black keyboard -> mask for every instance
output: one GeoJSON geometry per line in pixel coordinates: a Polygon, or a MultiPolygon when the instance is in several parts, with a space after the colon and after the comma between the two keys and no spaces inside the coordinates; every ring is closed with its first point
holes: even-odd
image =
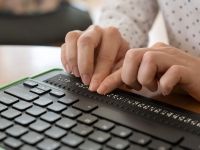
{"type": "Polygon", "coordinates": [[[24,150],[70,150],[74,149],[79,150],[165,150],[180,150],[189,149],[200,150],[200,115],[193,113],[134,94],[121,91],[115,91],[105,96],[94,93],[88,91],[88,87],[82,84],[80,79],[61,73],[44,80],[30,79],[18,84],[6,88],[0,92],[0,148],[11,150],[15,149],[24,150]]]}

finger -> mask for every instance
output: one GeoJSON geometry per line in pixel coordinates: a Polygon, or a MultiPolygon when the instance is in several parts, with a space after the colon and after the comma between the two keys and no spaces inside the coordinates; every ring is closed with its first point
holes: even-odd
{"type": "Polygon", "coordinates": [[[105,29],[103,33],[100,50],[98,54],[95,69],[94,74],[93,74],[90,86],[90,90],[92,91],[96,91],[99,85],[104,79],[107,75],[109,75],[112,69],[114,63],[121,44],[122,39],[118,29],[117,29],[113,27],[108,27],[110,28],[105,29]],[[112,44],[110,43],[110,39],[112,39],[112,44]]]}
{"type": "Polygon", "coordinates": [[[157,42],[150,47],[154,49],[155,48],[163,48],[171,46],[167,44],[162,42],[157,42]]]}
{"type": "Polygon", "coordinates": [[[63,53],[64,57],[66,57],[66,68],[68,68],[68,71],[73,73],[76,77],[77,77],[81,76],[79,74],[77,62],[77,41],[80,36],[81,36],[82,32],[77,30],[75,31],[68,32],[68,33],[65,38],[65,49],[63,53]]]}
{"type": "Polygon", "coordinates": [[[135,89],[136,90],[140,90],[142,86],[141,85],[137,80],[137,75],[141,61],[142,61],[142,58],[144,54],[148,49],[142,48],[144,49],[134,49],[128,50],[125,56],[124,63],[123,63],[121,76],[122,80],[126,85],[135,89]]]}
{"type": "Polygon", "coordinates": [[[122,38],[122,43],[119,51],[118,52],[116,60],[117,62],[123,58],[124,58],[126,53],[130,48],[129,49],[129,44],[126,40],[122,38]]]}
{"type": "Polygon", "coordinates": [[[82,34],[78,40],[78,66],[81,77],[84,84],[88,85],[90,82],[94,69],[94,51],[97,46],[98,46],[101,41],[102,32],[100,27],[96,26],[91,26],[86,32],[82,34]]]}
{"type": "Polygon", "coordinates": [[[178,65],[174,65],[170,67],[167,71],[161,78],[159,82],[161,91],[163,95],[167,95],[170,94],[173,89],[177,84],[181,84],[186,85],[189,83],[190,83],[190,78],[191,80],[190,76],[191,76],[189,73],[189,69],[183,66],[178,65]]]}
{"type": "Polygon", "coordinates": [[[142,59],[138,72],[137,79],[141,85],[147,87],[148,89],[152,91],[156,91],[157,89],[157,75],[161,73],[166,71],[171,65],[176,64],[177,64],[177,61],[170,55],[169,54],[157,51],[147,51],[149,52],[145,52],[142,59]]]}
{"type": "Polygon", "coordinates": [[[121,79],[121,69],[118,70],[105,78],[98,88],[97,91],[98,93],[104,95],[112,91],[122,85],[123,83],[121,79]]]}
{"type": "Polygon", "coordinates": [[[61,45],[61,61],[63,66],[67,72],[69,72],[69,68],[67,67],[67,63],[65,55],[65,47],[66,47],[65,43],[61,45]]]}

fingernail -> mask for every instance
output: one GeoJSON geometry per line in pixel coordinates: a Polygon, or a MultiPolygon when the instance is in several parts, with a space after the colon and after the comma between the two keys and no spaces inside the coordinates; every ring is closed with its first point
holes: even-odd
{"type": "Polygon", "coordinates": [[[97,89],[97,93],[101,94],[102,95],[106,95],[107,91],[107,89],[104,85],[104,87],[100,87],[97,89]]]}
{"type": "Polygon", "coordinates": [[[83,82],[85,85],[89,85],[90,81],[90,76],[88,74],[84,74],[80,76],[82,77],[81,78],[83,82]]]}
{"type": "Polygon", "coordinates": [[[74,67],[73,69],[73,73],[76,77],[80,77],[80,76],[79,72],[78,67],[74,67]]]}
{"type": "Polygon", "coordinates": [[[96,91],[99,85],[97,82],[94,81],[90,83],[89,90],[92,91],[96,91]]]}

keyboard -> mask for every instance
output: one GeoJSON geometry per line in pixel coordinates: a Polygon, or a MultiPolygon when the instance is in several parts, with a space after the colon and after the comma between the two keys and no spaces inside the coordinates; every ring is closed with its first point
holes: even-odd
{"type": "Polygon", "coordinates": [[[65,150],[200,150],[200,115],[166,104],[144,97],[135,94],[117,90],[104,96],[88,91],[88,87],[83,84],[79,79],[60,71],[51,72],[32,78],[27,79],[3,88],[0,92],[0,150],[65,150]]]}

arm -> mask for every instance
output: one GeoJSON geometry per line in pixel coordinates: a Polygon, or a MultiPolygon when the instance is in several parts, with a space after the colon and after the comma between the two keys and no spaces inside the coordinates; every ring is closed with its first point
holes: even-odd
{"type": "Polygon", "coordinates": [[[110,0],[105,2],[105,4],[102,9],[100,17],[96,24],[100,24],[99,25],[104,27],[109,26],[113,26],[118,28],[124,39],[129,42],[131,48],[136,47],[144,47],[147,45],[148,41],[148,33],[153,23],[158,11],[158,5],[156,0],[110,0]]]}

